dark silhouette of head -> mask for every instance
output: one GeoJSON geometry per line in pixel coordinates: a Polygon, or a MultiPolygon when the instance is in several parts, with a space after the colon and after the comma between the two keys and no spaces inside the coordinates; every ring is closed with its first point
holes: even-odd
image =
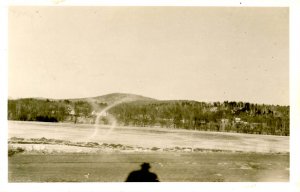
{"type": "Polygon", "coordinates": [[[151,167],[149,163],[144,162],[144,163],[141,164],[141,168],[140,170],[132,171],[129,175],[126,180],[126,182],[157,182],[159,181],[156,174],[149,171],[149,170],[151,167]]]}
{"type": "Polygon", "coordinates": [[[144,170],[149,170],[151,167],[149,163],[144,163],[142,164],[141,165],[141,169],[144,170]]]}

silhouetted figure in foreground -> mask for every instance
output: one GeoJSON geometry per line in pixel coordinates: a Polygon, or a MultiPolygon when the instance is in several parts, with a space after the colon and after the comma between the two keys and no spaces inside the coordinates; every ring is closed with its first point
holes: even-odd
{"type": "Polygon", "coordinates": [[[131,172],[128,177],[126,181],[127,182],[159,182],[159,181],[156,174],[149,171],[150,167],[150,164],[148,163],[144,163],[142,164],[141,165],[141,169],[136,171],[131,172]]]}

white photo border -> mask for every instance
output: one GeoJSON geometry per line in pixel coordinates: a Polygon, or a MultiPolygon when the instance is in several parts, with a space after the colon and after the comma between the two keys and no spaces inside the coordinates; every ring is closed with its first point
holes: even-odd
{"type": "Polygon", "coordinates": [[[0,126],[0,192],[24,192],[42,192],[54,191],[61,192],[94,192],[98,191],[113,192],[123,192],[127,191],[134,192],[153,192],[168,191],[177,192],[186,191],[190,192],[203,191],[207,192],[214,191],[250,191],[259,191],[263,192],[268,191],[276,192],[289,191],[300,191],[300,171],[299,167],[300,157],[299,152],[300,140],[298,136],[300,137],[300,83],[299,55],[300,47],[300,27],[299,23],[300,13],[300,1],[296,0],[292,1],[284,0],[261,0],[257,1],[253,0],[207,0],[203,1],[189,0],[160,0],[146,0],[137,0],[133,1],[123,0],[107,0],[103,1],[83,0],[12,0],[10,1],[0,1],[0,25],[1,23],[0,37],[0,126]],[[270,182],[266,183],[262,182],[234,182],[230,183],[224,182],[220,183],[200,182],[175,182],[169,183],[165,182],[157,183],[89,183],[8,183],[7,136],[8,138],[7,117],[8,81],[8,61],[7,57],[8,45],[7,41],[8,33],[8,6],[18,6],[16,5],[37,6],[210,6],[243,7],[289,7],[290,17],[289,31],[290,47],[289,51],[290,55],[289,59],[290,63],[290,122],[290,182],[270,182]]]}

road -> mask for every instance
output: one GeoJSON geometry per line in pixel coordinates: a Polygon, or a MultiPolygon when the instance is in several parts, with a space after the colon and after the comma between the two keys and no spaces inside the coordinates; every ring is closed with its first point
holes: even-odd
{"type": "Polygon", "coordinates": [[[160,181],[173,182],[189,181],[190,182],[214,182],[218,181],[233,182],[271,182],[289,181],[289,157],[288,155],[231,153],[157,153],[105,153],[94,155],[81,154],[53,155],[23,155],[19,154],[9,158],[9,181],[12,182],[123,182],[131,171],[139,169],[140,164],[147,161],[152,167],[150,170],[158,175],[160,181]],[[89,175],[87,179],[84,175],[89,175]]]}

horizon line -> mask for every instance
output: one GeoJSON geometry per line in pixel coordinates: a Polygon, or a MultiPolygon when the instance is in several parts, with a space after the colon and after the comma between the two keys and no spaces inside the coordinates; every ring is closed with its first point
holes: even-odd
{"type": "Polygon", "coordinates": [[[142,95],[138,94],[121,92],[112,92],[114,93],[109,93],[101,95],[85,97],[64,98],[57,98],[39,97],[16,97],[8,96],[8,100],[28,99],[38,99],[61,100],[70,100],[94,98],[99,97],[116,94],[131,95],[139,96],[155,100],[160,101],[192,101],[209,103],[213,103],[217,102],[224,103],[227,101],[228,102],[233,102],[240,103],[238,102],[246,103],[262,105],[287,106],[288,106],[289,108],[290,104],[283,104],[265,103],[260,103],[256,102],[244,101],[238,100],[240,101],[235,100],[211,101],[207,101],[191,99],[159,99],[142,95]]]}

